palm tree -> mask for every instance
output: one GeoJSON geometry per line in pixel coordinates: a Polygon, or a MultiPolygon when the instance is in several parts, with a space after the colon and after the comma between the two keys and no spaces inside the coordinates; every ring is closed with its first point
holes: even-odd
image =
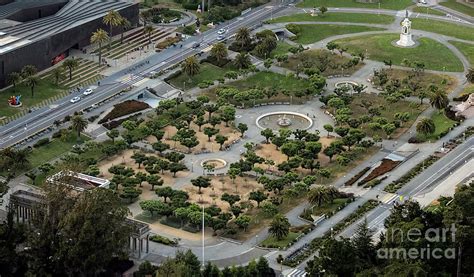
{"type": "Polygon", "coordinates": [[[21,76],[25,79],[28,77],[35,75],[37,72],[37,68],[35,66],[31,65],[26,65],[22,68],[21,72],[21,76]]]}
{"type": "Polygon", "coordinates": [[[426,135],[434,133],[436,129],[435,125],[432,119],[428,118],[423,118],[417,123],[416,128],[417,132],[426,135]]]}
{"type": "Polygon", "coordinates": [[[121,44],[123,43],[124,35],[124,34],[127,30],[131,28],[131,23],[127,18],[123,17],[121,19],[120,25],[122,28],[122,30],[120,42],[121,44]]]}
{"type": "Polygon", "coordinates": [[[211,50],[211,56],[213,56],[219,62],[224,59],[227,58],[228,55],[226,46],[222,43],[218,43],[214,45],[211,50]]]}
{"type": "Polygon", "coordinates": [[[154,31],[154,27],[152,25],[148,25],[143,28],[143,32],[148,38],[148,45],[149,43],[148,48],[151,43],[151,35],[152,35],[154,31]]]}
{"type": "Polygon", "coordinates": [[[116,11],[115,10],[111,10],[104,16],[103,21],[104,24],[109,26],[109,48],[111,47],[111,43],[112,33],[113,27],[116,27],[120,25],[122,20],[122,16],[116,11]]]}
{"type": "Polygon", "coordinates": [[[39,81],[39,78],[35,76],[32,75],[32,76],[27,77],[25,80],[26,85],[31,88],[31,97],[34,97],[34,89],[37,85],[39,81]]]}
{"type": "Polygon", "coordinates": [[[28,159],[29,154],[30,150],[26,148],[23,149],[21,149],[13,150],[14,155],[12,156],[13,158],[14,163],[21,168],[23,168],[31,162],[28,159]]]}
{"type": "Polygon", "coordinates": [[[12,85],[13,87],[13,91],[14,93],[16,89],[16,85],[21,81],[22,77],[20,73],[16,72],[13,72],[8,75],[8,83],[12,85]]]}
{"type": "Polygon", "coordinates": [[[80,140],[80,133],[86,129],[88,124],[87,120],[85,120],[82,116],[78,115],[74,116],[73,116],[71,120],[72,124],[72,128],[77,131],[77,139],[80,140]]]}
{"type": "Polygon", "coordinates": [[[236,41],[240,46],[242,49],[245,45],[246,47],[251,41],[250,32],[248,28],[243,27],[238,30],[236,36],[236,41]]]}
{"type": "Polygon", "coordinates": [[[309,191],[308,196],[308,200],[311,204],[316,205],[319,207],[321,206],[323,202],[328,202],[332,199],[331,193],[332,195],[331,190],[328,189],[328,187],[319,185],[309,191]]]}
{"type": "Polygon", "coordinates": [[[186,58],[182,64],[181,65],[182,70],[190,77],[191,77],[197,74],[200,70],[200,66],[198,61],[196,57],[195,56],[191,56],[191,57],[186,58]]]}
{"type": "Polygon", "coordinates": [[[239,69],[244,69],[248,68],[251,64],[250,56],[246,53],[240,53],[235,57],[234,62],[233,60],[235,66],[239,69]]]}
{"type": "Polygon", "coordinates": [[[109,37],[106,32],[102,29],[98,28],[97,31],[92,34],[91,39],[91,43],[97,43],[98,45],[98,49],[99,65],[101,65],[102,48],[102,44],[106,42],[109,38],[109,37]]]}
{"type": "Polygon", "coordinates": [[[449,100],[447,96],[444,91],[438,90],[440,89],[436,89],[431,93],[430,98],[430,104],[434,107],[439,110],[443,109],[447,107],[449,103],[449,100]]]}
{"type": "Polygon", "coordinates": [[[53,77],[55,81],[55,84],[58,85],[60,80],[61,79],[62,79],[64,75],[61,68],[57,67],[53,69],[51,74],[53,77]]]}
{"type": "Polygon", "coordinates": [[[270,225],[269,231],[271,235],[275,237],[277,240],[281,240],[288,236],[289,232],[290,224],[287,218],[281,214],[277,214],[273,219],[270,225]]]}
{"type": "Polygon", "coordinates": [[[77,68],[79,65],[79,64],[78,60],[74,59],[68,59],[64,61],[63,66],[67,68],[69,72],[69,80],[72,80],[72,73],[73,69],[77,68]]]}

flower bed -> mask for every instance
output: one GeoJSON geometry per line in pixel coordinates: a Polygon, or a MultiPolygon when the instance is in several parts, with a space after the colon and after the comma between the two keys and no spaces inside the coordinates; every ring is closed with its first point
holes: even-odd
{"type": "Polygon", "coordinates": [[[350,179],[343,184],[346,186],[350,186],[354,184],[360,178],[370,170],[370,167],[367,167],[365,168],[350,179]]]}
{"type": "Polygon", "coordinates": [[[397,180],[391,183],[384,188],[384,192],[394,193],[415,177],[420,173],[426,168],[433,164],[435,162],[441,158],[439,156],[431,155],[423,161],[418,164],[405,174],[397,180]]]}
{"type": "Polygon", "coordinates": [[[97,123],[101,124],[110,120],[134,113],[149,108],[150,106],[146,103],[134,100],[128,100],[121,103],[114,105],[114,107],[111,112],[110,112],[102,119],[97,123]]]}
{"type": "Polygon", "coordinates": [[[362,180],[358,183],[359,186],[363,185],[370,181],[391,171],[392,170],[402,162],[400,161],[395,161],[388,159],[384,158],[379,166],[374,169],[362,180]]]}

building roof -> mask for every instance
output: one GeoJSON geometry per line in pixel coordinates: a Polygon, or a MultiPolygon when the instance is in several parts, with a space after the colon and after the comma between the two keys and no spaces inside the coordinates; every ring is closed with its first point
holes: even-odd
{"type": "MultiPolygon", "coordinates": [[[[0,55],[28,44],[62,32],[102,17],[110,10],[120,10],[134,5],[134,2],[113,0],[71,0],[54,15],[30,21],[13,26],[2,28],[0,26],[0,55]]],[[[29,1],[20,1],[11,3],[3,6],[0,10],[0,18],[7,16],[13,13],[13,9],[24,9],[25,5],[37,5],[35,6],[45,5],[45,3],[58,3],[63,1],[55,0],[38,0],[34,4],[29,1]]]]}

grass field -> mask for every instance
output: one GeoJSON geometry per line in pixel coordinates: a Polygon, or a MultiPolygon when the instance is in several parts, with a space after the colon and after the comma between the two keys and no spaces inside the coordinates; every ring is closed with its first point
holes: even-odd
{"type": "Polygon", "coordinates": [[[446,132],[451,128],[453,127],[456,122],[450,119],[445,116],[444,112],[440,112],[436,111],[431,117],[435,125],[435,131],[433,134],[427,135],[417,134],[417,137],[421,140],[426,141],[431,140],[429,141],[433,141],[437,140],[440,135],[441,134],[446,132]]]}
{"type": "Polygon", "coordinates": [[[428,38],[419,38],[420,45],[414,48],[401,48],[393,46],[391,43],[399,38],[399,34],[383,34],[381,35],[361,36],[337,40],[335,42],[341,45],[345,45],[350,53],[357,53],[367,51],[369,59],[380,61],[388,60],[392,60],[393,64],[398,65],[402,65],[402,60],[407,59],[413,61],[423,62],[426,69],[442,71],[463,72],[463,66],[460,60],[445,46],[440,43],[428,38]],[[436,59],[433,59],[433,53],[436,53],[436,59]]]}
{"type": "MultiPolygon", "coordinates": [[[[344,7],[367,8],[379,8],[378,3],[360,3],[353,0],[305,0],[297,6],[301,7],[310,7],[310,8],[323,6],[328,7],[344,7]]],[[[414,4],[411,0],[380,0],[380,8],[382,9],[397,10],[401,10],[405,8],[414,4]]]]}
{"type": "Polygon", "coordinates": [[[12,87],[11,87],[0,92],[1,97],[0,100],[0,118],[4,116],[8,117],[13,115],[23,110],[27,110],[47,99],[57,95],[64,92],[64,88],[60,86],[56,86],[53,82],[48,79],[40,79],[38,84],[35,88],[33,98],[31,95],[31,88],[22,83],[17,85],[15,93],[12,87]],[[8,103],[9,96],[18,96],[21,95],[20,101],[23,103],[21,107],[17,108],[10,107],[8,103]]]}
{"type": "Polygon", "coordinates": [[[300,235],[300,233],[290,232],[287,237],[279,241],[274,237],[270,235],[269,237],[264,240],[261,244],[261,246],[265,247],[274,248],[285,248],[295,239],[300,235]]]}
{"type": "Polygon", "coordinates": [[[272,87],[278,90],[285,90],[291,92],[307,89],[309,85],[309,81],[302,79],[297,79],[293,77],[286,76],[279,74],[271,72],[259,72],[245,79],[236,81],[229,84],[229,85],[243,90],[257,87],[262,88],[270,88],[272,87]]]}
{"type": "Polygon", "coordinates": [[[276,49],[275,49],[270,53],[270,57],[273,58],[278,55],[280,55],[288,53],[290,48],[292,47],[291,45],[287,43],[282,41],[279,41],[278,40],[276,49]]]}
{"type": "Polygon", "coordinates": [[[427,7],[423,7],[417,6],[413,8],[412,7],[412,11],[416,13],[429,14],[433,15],[444,16],[445,14],[446,13],[436,10],[427,7]]]}
{"type": "Polygon", "coordinates": [[[417,18],[412,18],[412,29],[422,30],[442,34],[448,36],[455,37],[461,39],[474,41],[474,28],[440,21],[432,20],[417,18]]]}
{"type": "Polygon", "coordinates": [[[178,88],[187,90],[197,86],[200,83],[204,81],[213,81],[220,78],[224,78],[225,73],[231,70],[230,65],[231,64],[227,65],[223,68],[221,68],[209,63],[202,63],[200,67],[200,71],[197,75],[190,77],[183,73],[176,77],[168,81],[170,84],[178,88]]]}
{"type": "Polygon", "coordinates": [[[361,23],[384,24],[389,24],[394,21],[394,17],[387,15],[364,14],[360,13],[327,13],[322,16],[312,16],[308,13],[301,13],[285,16],[280,17],[269,21],[270,23],[293,22],[344,22],[361,23]]]}
{"type": "Polygon", "coordinates": [[[473,66],[474,68],[474,44],[470,44],[456,41],[448,41],[452,44],[467,58],[472,68],[473,66]]]}
{"type": "Polygon", "coordinates": [[[468,6],[458,2],[455,0],[448,0],[445,2],[439,2],[440,5],[444,6],[468,15],[474,17],[474,8],[468,6]]]}
{"type": "Polygon", "coordinates": [[[332,36],[346,34],[363,32],[374,31],[380,31],[384,29],[378,28],[361,26],[335,25],[314,25],[310,24],[308,25],[304,25],[297,25],[301,31],[297,35],[294,41],[302,44],[308,44],[313,43],[332,36]]]}
{"type": "Polygon", "coordinates": [[[466,86],[462,93],[463,94],[470,94],[474,93],[474,84],[470,84],[472,85],[468,85],[467,88],[466,86]]]}
{"type": "Polygon", "coordinates": [[[37,148],[33,148],[33,149],[28,157],[33,168],[40,166],[40,165],[48,162],[53,159],[58,158],[67,152],[70,151],[75,144],[80,144],[88,138],[81,136],[81,140],[78,143],[77,136],[73,131],[64,139],[54,139],[48,144],[37,148]]]}

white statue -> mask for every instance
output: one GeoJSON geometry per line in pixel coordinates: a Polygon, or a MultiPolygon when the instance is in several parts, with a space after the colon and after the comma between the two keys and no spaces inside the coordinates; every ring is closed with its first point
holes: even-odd
{"type": "Polygon", "coordinates": [[[461,113],[473,106],[474,106],[474,93],[472,94],[470,94],[467,100],[457,105],[456,104],[455,110],[459,112],[457,113],[461,113]]]}
{"type": "Polygon", "coordinates": [[[404,19],[401,24],[402,26],[401,35],[400,33],[400,38],[396,43],[398,46],[403,47],[410,47],[414,45],[415,45],[415,43],[412,38],[411,29],[411,22],[408,17],[408,11],[406,11],[406,15],[404,19]]]}

